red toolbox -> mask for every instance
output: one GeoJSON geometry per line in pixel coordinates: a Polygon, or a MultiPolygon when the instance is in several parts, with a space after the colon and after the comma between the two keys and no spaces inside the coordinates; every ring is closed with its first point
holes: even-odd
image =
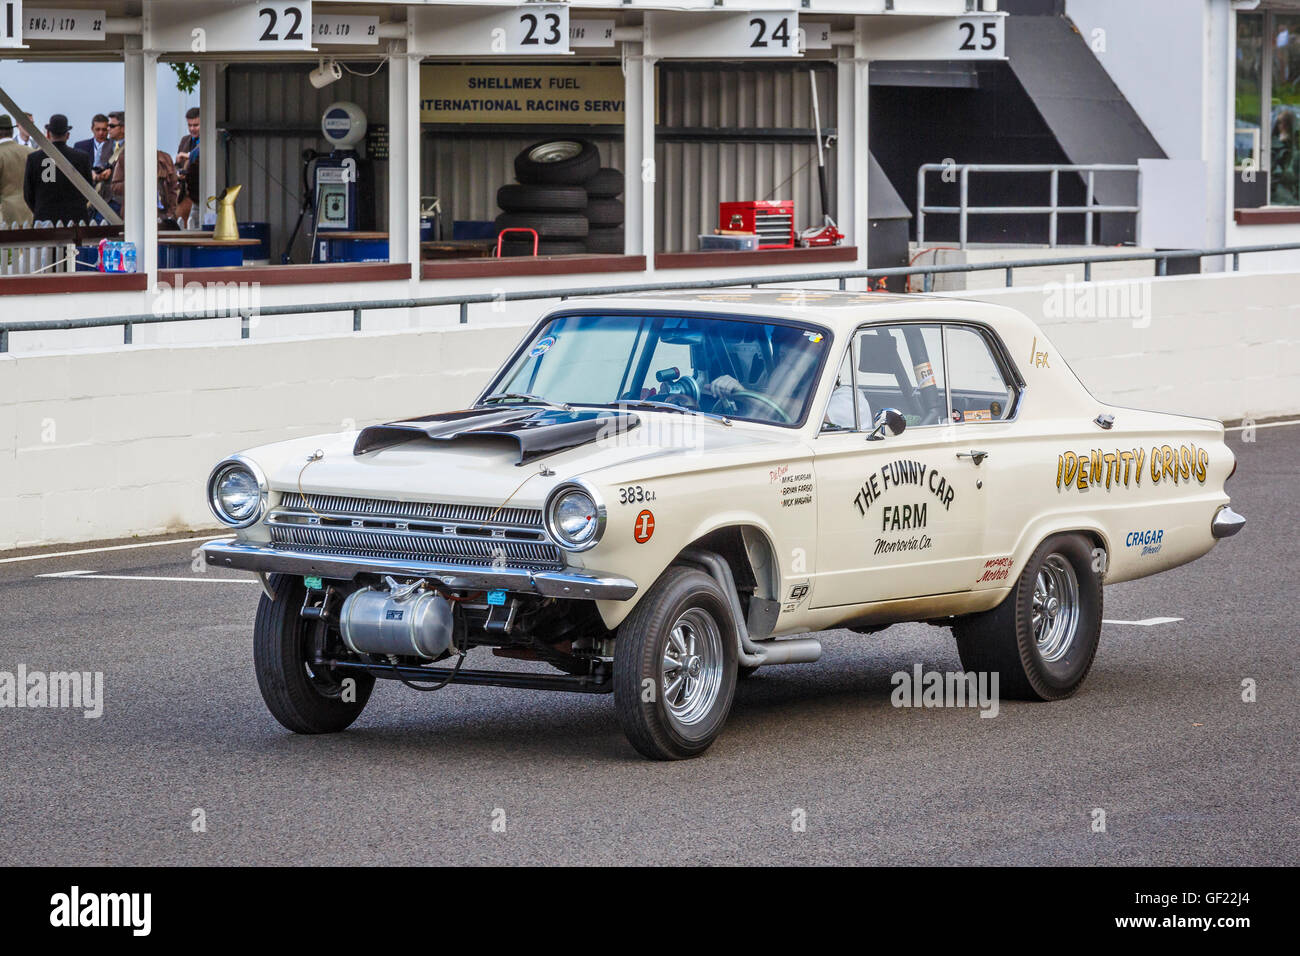
{"type": "Polygon", "coordinates": [[[743,202],[725,202],[719,204],[719,223],[721,229],[750,231],[758,235],[758,249],[787,249],[795,247],[795,238],[793,201],[747,201],[743,202]]]}

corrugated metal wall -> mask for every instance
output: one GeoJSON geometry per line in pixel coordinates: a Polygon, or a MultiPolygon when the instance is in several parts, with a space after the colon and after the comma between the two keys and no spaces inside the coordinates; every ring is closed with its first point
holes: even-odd
{"type": "MultiPolygon", "coordinates": [[[[515,182],[514,158],[521,150],[542,138],[541,134],[535,133],[519,136],[475,136],[472,130],[454,133],[425,133],[422,147],[422,191],[427,195],[438,195],[441,204],[445,238],[450,238],[453,220],[493,220],[500,211],[496,204],[496,192],[501,185],[515,182]]],[[[602,165],[622,169],[624,143],[620,132],[616,137],[605,135],[591,137],[600,149],[602,165]]]]}
{"type": "MultiPolygon", "coordinates": [[[[270,222],[273,262],[277,263],[299,214],[302,201],[303,150],[329,148],[318,132],[324,109],[336,101],[352,101],[363,107],[371,123],[387,124],[387,67],[371,78],[349,75],[321,91],[308,82],[311,64],[260,65],[232,64],[225,70],[218,98],[219,126],[233,131],[227,147],[228,164],[218,171],[217,185],[245,184],[237,205],[240,220],[270,222]]],[[[388,200],[386,166],[380,165],[375,199],[379,214],[379,228],[384,228],[388,200]]],[[[294,249],[295,261],[308,261],[310,236],[300,235],[294,249]]],[[[377,64],[356,64],[363,73],[373,70],[377,64]]]]}
{"type": "MultiPolygon", "coordinates": [[[[661,251],[696,250],[699,235],[716,229],[718,202],[771,199],[795,201],[796,229],[821,223],[815,142],[670,142],[672,129],[693,128],[773,130],[808,130],[814,127],[808,70],[784,64],[751,69],[703,69],[678,64],[660,69],[660,139],[656,151],[659,187],[657,191],[657,235],[661,251]]],[[[828,71],[817,71],[819,104],[823,127],[835,127],[835,77],[828,71]]],[[[835,203],[834,174],[830,176],[832,211],[835,203]]],[[[833,158],[826,157],[833,174],[833,158]]]]}
{"type": "MultiPolygon", "coordinates": [[[[717,202],[752,199],[794,199],[798,229],[821,222],[813,142],[664,141],[676,130],[810,130],[813,125],[808,69],[784,63],[741,69],[676,64],[659,68],[661,142],[657,145],[657,233],[661,252],[696,249],[697,235],[717,227],[717,202]]],[[[219,171],[218,183],[243,183],[247,187],[240,201],[240,219],[271,222],[273,254],[278,257],[297,219],[302,199],[302,150],[326,147],[316,130],[325,107],[337,100],[357,101],[375,124],[387,122],[387,71],[368,79],[350,75],[320,92],[309,85],[309,64],[261,65],[232,64],[227,70],[219,102],[220,125],[235,132],[229,144],[229,176],[219,171]]],[[[513,157],[541,134],[477,136],[468,130],[455,133],[425,133],[422,152],[422,192],[441,198],[446,237],[454,219],[487,220],[496,216],[495,192],[500,185],[514,181],[513,157]]],[[[835,126],[835,91],[832,73],[817,71],[822,124],[835,126]]],[[[623,169],[622,132],[595,136],[605,165],[623,169]]],[[[380,166],[375,200],[383,229],[387,202],[386,169],[380,166]]],[[[306,259],[306,241],[301,236],[295,250],[298,261],[306,259]]]]}

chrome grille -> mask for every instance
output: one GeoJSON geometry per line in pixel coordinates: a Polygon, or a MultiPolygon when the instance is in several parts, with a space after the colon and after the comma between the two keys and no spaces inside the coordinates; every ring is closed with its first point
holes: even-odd
{"type": "Polygon", "coordinates": [[[518,527],[544,528],[541,509],[499,508],[488,505],[402,501],[315,494],[302,495],[296,492],[284,493],[280,506],[280,510],[307,513],[315,512],[365,516],[436,519],[518,527]]]}
{"type": "Polygon", "coordinates": [[[315,553],[430,561],[470,565],[504,564],[508,568],[557,569],[563,566],[560,552],[544,532],[540,510],[445,503],[410,502],[311,494],[305,497],[295,492],[284,494],[281,504],[266,519],[275,548],[315,553]]]}

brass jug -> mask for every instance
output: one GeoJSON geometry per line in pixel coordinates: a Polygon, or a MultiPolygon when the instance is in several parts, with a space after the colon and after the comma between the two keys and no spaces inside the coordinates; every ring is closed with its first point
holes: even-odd
{"type": "Polygon", "coordinates": [[[209,209],[215,201],[217,205],[217,218],[213,237],[214,241],[224,241],[239,240],[239,235],[237,217],[234,205],[236,199],[242,189],[242,185],[227,186],[219,197],[210,197],[207,204],[209,209]]]}

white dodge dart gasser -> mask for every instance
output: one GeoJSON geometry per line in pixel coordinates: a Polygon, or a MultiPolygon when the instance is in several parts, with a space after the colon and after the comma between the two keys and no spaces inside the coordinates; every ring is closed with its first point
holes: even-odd
{"type": "Polygon", "coordinates": [[[294,732],[318,733],[344,730],[362,711],[377,677],[431,690],[451,682],[613,694],[617,717],[637,751],[659,760],[699,755],[720,734],[739,679],[769,665],[815,661],[822,649],[810,632],[843,627],[867,634],[897,622],[924,621],[952,627],[966,670],[999,673],[1002,696],[1054,701],[1074,693],[1092,665],[1102,627],[1102,587],[1187,564],[1242,527],[1223,488],[1236,466],[1219,422],[1109,406],[1094,399],[1031,320],[1004,307],[941,298],[778,290],[619,297],[573,301],[543,317],[471,408],[253,449],[218,463],[207,485],[212,510],[237,536],[204,546],[209,565],[256,571],[264,584],[254,632],[257,680],[273,716],[294,732]],[[545,663],[555,670],[463,666],[474,651],[545,663]]]}

